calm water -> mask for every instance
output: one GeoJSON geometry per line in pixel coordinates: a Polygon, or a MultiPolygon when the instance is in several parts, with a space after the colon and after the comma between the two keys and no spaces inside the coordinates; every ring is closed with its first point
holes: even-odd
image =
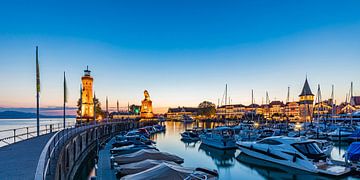
{"type": "MultiPolygon", "coordinates": [[[[13,136],[14,133],[12,129],[17,129],[15,134],[19,134],[26,133],[27,130],[24,127],[29,127],[29,132],[35,132],[36,130],[36,119],[0,119],[0,138],[6,137],[13,136]],[[17,128],[23,128],[25,129],[19,129],[17,128]],[[6,130],[11,130],[9,131],[4,131],[6,130]]],[[[41,118],[40,121],[40,125],[61,124],[63,123],[63,119],[61,118],[41,118]]],[[[75,122],[75,118],[67,118],[65,122],[73,124],[75,122]]],[[[6,145],[6,143],[2,142],[0,142],[0,147],[6,145]]],[[[43,130],[50,127],[41,126],[41,130],[43,130]]],[[[9,139],[8,142],[12,143],[14,139],[9,139]]],[[[18,142],[21,139],[17,139],[18,142]]]]}
{"type": "MultiPolygon", "coordinates": [[[[220,150],[202,145],[201,142],[191,143],[182,142],[180,134],[182,132],[186,129],[190,129],[197,124],[184,124],[180,122],[166,122],[166,132],[154,135],[153,139],[158,143],[156,145],[160,151],[169,152],[184,158],[184,166],[195,167],[204,167],[217,170],[220,175],[220,179],[288,179],[327,179],[326,177],[318,176],[304,172],[288,168],[283,166],[279,166],[246,156],[240,155],[241,162],[235,158],[240,154],[240,150],[220,150]]],[[[344,153],[348,145],[346,144],[335,147],[332,152],[332,158],[334,159],[341,160],[344,153]]],[[[198,126],[208,128],[218,125],[214,123],[199,123],[198,126]]],[[[344,179],[356,179],[353,177],[345,177],[344,179]]]]}

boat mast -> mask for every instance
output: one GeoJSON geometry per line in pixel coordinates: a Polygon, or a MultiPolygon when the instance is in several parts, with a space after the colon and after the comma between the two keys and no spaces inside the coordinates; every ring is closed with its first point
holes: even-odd
{"type": "MultiPolygon", "coordinates": [[[[254,111],[254,99],[253,94],[254,96],[253,92],[253,88],[251,92],[252,94],[251,93],[252,97],[251,104],[252,107],[252,111],[254,111]]],[[[252,112],[251,116],[252,114],[252,122],[254,119],[254,112],[252,112]]]]}

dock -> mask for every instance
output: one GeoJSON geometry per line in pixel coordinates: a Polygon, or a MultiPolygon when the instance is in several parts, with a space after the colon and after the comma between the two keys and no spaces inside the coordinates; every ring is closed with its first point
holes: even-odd
{"type": "Polygon", "coordinates": [[[110,155],[111,157],[110,151],[112,147],[112,144],[115,140],[115,138],[113,138],[108,142],[106,143],[103,149],[99,150],[98,167],[96,177],[97,175],[97,179],[104,180],[116,180],[115,170],[113,169],[111,169],[110,160],[110,155]]]}

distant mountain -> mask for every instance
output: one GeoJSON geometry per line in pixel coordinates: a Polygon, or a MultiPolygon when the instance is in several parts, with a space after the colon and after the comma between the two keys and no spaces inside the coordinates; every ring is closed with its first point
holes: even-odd
{"type": "MultiPolygon", "coordinates": [[[[3,111],[1,112],[0,113],[0,119],[22,119],[35,118],[37,117],[36,113],[32,113],[16,111],[3,111]]],[[[61,118],[64,116],[54,116],[44,115],[40,114],[40,118],[61,118]]],[[[65,117],[69,118],[73,118],[76,116],[72,115],[68,115],[65,117]]]]}

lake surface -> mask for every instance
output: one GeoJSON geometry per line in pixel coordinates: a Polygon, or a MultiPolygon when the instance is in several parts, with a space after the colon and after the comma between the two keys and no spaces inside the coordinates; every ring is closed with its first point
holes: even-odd
{"type": "MultiPolygon", "coordinates": [[[[16,129],[16,134],[22,134],[27,132],[27,129],[24,127],[28,127],[28,131],[31,132],[36,132],[36,119],[0,119],[0,139],[6,137],[13,136],[14,134],[13,129],[16,129]],[[21,128],[23,129],[18,129],[21,128]]],[[[41,118],[40,121],[40,130],[44,130],[48,128],[50,128],[50,126],[44,126],[47,125],[54,124],[53,126],[54,128],[63,123],[63,118],[41,118]]],[[[74,124],[75,122],[75,118],[66,118],[66,123],[74,124]]],[[[6,145],[6,143],[2,142],[0,142],[0,147],[6,145]]],[[[11,143],[13,142],[13,139],[9,139],[8,142],[11,143]]],[[[36,136],[36,133],[31,134],[36,136]]],[[[17,139],[17,141],[19,140],[21,139],[17,139]]]]}
{"type": "MultiPolygon", "coordinates": [[[[186,129],[190,129],[197,125],[200,127],[209,128],[222,124],[212,123],[186,124],[179,122],[166,122],[166,132],[164,133],[155,134],[153,138],[157,143],[156,145],[160,151],[169,152],[184,158],[183,166],[194,167],[204,167],[217,170],[219,172],[220,178],[225,180],[232,179],[306,179],[330,179],[329,177],[319,176],[301,171],[300,171],[282,166],[278,166],[271,163],[266,162],[247,156],[240,156],[241,162],[235,158],[240,154],[240,150],[221,150],[202,145],[200,141],[193,143],[188,143],[181,141],[180,133],[186,129]]],[[[335,146],[331,154],[333,159],[339,160],[343,160],[342,156],[346,151],[348,144],[344,144],[335,146]]],[[[357,179],[354,177],[344,177],[340,179],[357,179]]]]}

